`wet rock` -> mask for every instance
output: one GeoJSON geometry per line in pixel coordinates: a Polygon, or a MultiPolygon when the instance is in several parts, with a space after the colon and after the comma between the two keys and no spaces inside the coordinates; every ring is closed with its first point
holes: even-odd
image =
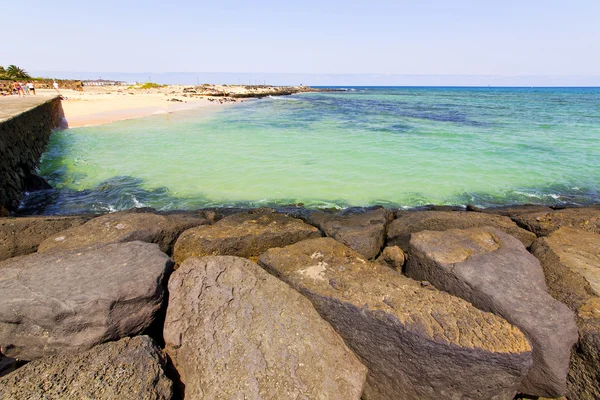
{"type": "Polygon", "coordinates": [[[478,310],[467,302],[431,287],[425,287],[387,267],[369,262],[350,248],[330,238],[321,238],[300,242],[284,248],[274,248],[261,255],[259,261],[267,270],[280,278],[309,298],[321,316],[330,323],[369,369],[364,399],[458,399],[473,398],[512,399],[520,382],[532,364],[531,349],[524,335],[517,329],[498,316],[478,310]]]}
{"type": "Polygon", "coordinates": [[[564,303],[577,314],[577,323],[579,330],[579,341],[572,354],[567,384],[568,390],[567,395],[568,399],[600,399],[600,235],[593,233],[563,226],[546,237],[536,239],[530,250],[540,261],[543,267],[550,294],[556,299],[564,303]]]}
{"type": "Polygon", "coordinates": [[[139,336],[132,338],[125,338],[119,341],[102,344],[82,353],[70,355],[58,355],[37,360],[0,379],[0,398],[7,400],[34,399],[86,399],[127,400],[131,399],[170,400],[172,396],[172,383],[163,373],[164,361],[160,351],[148,336],[139,336]]]}
{"type": "Polygon", "coordinates": [[[493,227],[516,237],[527,247],[536,239],[536,235],[521,228],[520,228],[508,217],[475,212],[466,212],[456,211],[452,212],[436,211],[417,212],[403,213],[395,220],[390,224],[387,237],[387,245],[397,245],[405,251],[408,251],[408,244],[411,234],[414,233],[427,230],[432,231],[444,231],[450,229],[466,229],[476,227],[488,226],[493,227]]]}
{"type": "Polygon", "coordinates": [[[173,257],[178,265],[186,259],[193,256],[220,255],[231,255],[253,259],[272,247],[282,247],[305,239],[318,237],[322,235],[318,229],[299,220],[282,214],[277,213],[270,209],[257,209],[228,216],[209,226],[200,226],[183,232],[175,244],[173,257]]]}
{"type": "Polygon", "coordinates": [[[265,399],[360,399],[367,371],[332,328],[318,314],[307,299],[284,283],[271,276],[254,263],[242,258],[227,256],[212,256],[199,258],[188,258],[169,280],[169,302],[164,332],[166,349],[185,385],[185,398],[227,399],[236,398],[265,399]]]}
{"type": "Polygon", "coordinates": [[[386,265],[395,270],[401,272],[406,259],[406,255],[400,247],[396,246],[388,246],[384,248],[381,254],[376,260],[380,263],[386,265]]]}
{"type": "Polygon", "coordinates": [[[161,307],[163,296],[163,281],[172,266],[171,259],[159,250],[157,245],[138,242],[131,242],[81,250],[37,253],[0,262],[0,344],[5,355],[26,360],[30,360],[54,354],[69,353],[85,350],[105,341],[114,340],[141,332],[152,323],[155,312],[161,307]]]}
{"type": "Polygon", "coordinates": [[[42,241],[56,233],[83,224],[92,217],[32,217],[0,218],[0,261],[13,257],[29,254],[35,252],[42,241]]]}
{"type": "Polygon", "coordinates": [[[342,214],[329,214],[319,211],[312,213],[309,217],[308,222],[318,227],[328,236],[350,247],[366,258],[371,259],[375,258],[379,253],[384,245],[387,225],[394,217],[393,212],[389,210],[381,208],[370,212],[353,214],[346,215],[342,214]]]}
{"type": "Polygon", "coordinates": [[[595,207],[587,207],[583,208],[574,208],[559,210],[551,212],[528,213],[513,216],[513,218],[518,224],[533,232],[539,236],[546,236],[555,231],[561,227],[571,227],[591,232],[600,233],[600,209],[595,207]]]}
{"type": "Polygon", "coordinates": [[[108,214],[93,219],[82,225],[54,234],[39,245],[38,253],[56,249],[65,250],[83,248],[93,245],[139,241],[159,244],[162,251],[170,254],[173,244],[179,235],[185,230],[192,227],[211,223],[200,214],[188,213],[160,215],[149,212],[135,212],[128,211],[108,214]]]}
{"type": "Polygon", "coordinates": [[[500,215],[511,217],[519,215],[524,214],[535,212],[553,212],[552,208],[545,206],[541,205],[527,204],[522,205],[494,207],[478,210],[485,213],[500,215]]]}
{"type": "Polygon", "coordinates": [[[518,239],[494,228],[485,227],[440,232],[424,231],[412,235],[409,251],[410,257],[406,267],[406,274],[414,279],[430,282],[436,287],[468,301],[480,309],[499,315],[522,330],[532,344],[534,363],[520,387],[520,392],[536,396],[557,397],[565,394],[571,348],[577,340],[577,330],[572,312],[563,304],[555,300],[547,293],[543,271],[537,259],[530,254],[518,239]]]}

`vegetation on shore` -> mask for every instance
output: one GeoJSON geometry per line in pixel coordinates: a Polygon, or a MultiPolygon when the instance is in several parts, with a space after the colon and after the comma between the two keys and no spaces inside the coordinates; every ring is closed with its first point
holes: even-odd
{"type": "Polygon", "coordinates": [[[15,65],[12,64],[5,68],[0,65],[0,79],[32,79],[32,77],[28,74],[26,70],[15,65]]]}
{"type": "Polygon", "coordinates": [[[156,83],[150,82],[145,82],[145,83],[133,85],[128,87],[127,89],[148,89],[159,88],[169,86],[167,85],[161,85],[156,83]]]}

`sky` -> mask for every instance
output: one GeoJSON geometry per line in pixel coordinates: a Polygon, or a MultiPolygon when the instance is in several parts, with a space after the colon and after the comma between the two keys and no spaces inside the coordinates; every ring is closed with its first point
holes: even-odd
{"type": "Polygon", "coordinates": [[[479,1],[463,0],[379,1],[327,0],[279,1],[191,0],[167,2],[163,0],[41,1],[22,0],[3,5],[3,37],[12,39],[3,41],[0,65],[16,64],[32,73],[46,74],[77,73],[85,77],[113,73],[151,73],[158,81],[168,73],[188,73],[181,76],[225,77],[235,80],[282,80],[286,77],[309,84],[339,81],[347,85],[376,80],[382,84],[415,80],[421,82],[521,82],[525,85],[546,82],[600,85],[600,0],[528,0],[479,1]]]}

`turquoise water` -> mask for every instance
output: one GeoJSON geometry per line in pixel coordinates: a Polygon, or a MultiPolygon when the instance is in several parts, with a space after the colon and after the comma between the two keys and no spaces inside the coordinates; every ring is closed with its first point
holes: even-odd
{"type": "Polygon", "coordinates": [[[224,108],[212,114],[191,111],[55,132],[43,157],[40,172],[56,190],[29,195],[25,200],[23,212],[54,214],[98,212],[144,206],[160,209],[191,209],[216,206],[273,206],[302,203],[308,207],[338,207],[380,205],[395,207],[413,207],[429,204],[463,205],[470,203],[485,207],[498,205],[528,203],[549,204],[587,204],[600,202],[600,88],[354,88],[344,92],[304,94],[251,101],[224,108]]]}

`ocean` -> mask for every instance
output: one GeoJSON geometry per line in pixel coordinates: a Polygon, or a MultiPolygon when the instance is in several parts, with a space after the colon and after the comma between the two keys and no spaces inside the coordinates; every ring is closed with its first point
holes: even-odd
{"type": "Polygon", "coordinates": [[[264,98],[234,105],[209,114],[192,110],[97,126],[76,128],[54,132],[42,160],[39,172],[55,189],[27,194],[20,209],[22,214],[56,214],[99,213],[144,206],[162,210],[189,210],[208,207],[251,207],[301,204],[309,208],[339,208],[381,205],[388,207],[411,208],[429,204],[489,207],[514,204],[579,205],[600,203],[600,88],[349,87],[342,91],[264,98]]]}

